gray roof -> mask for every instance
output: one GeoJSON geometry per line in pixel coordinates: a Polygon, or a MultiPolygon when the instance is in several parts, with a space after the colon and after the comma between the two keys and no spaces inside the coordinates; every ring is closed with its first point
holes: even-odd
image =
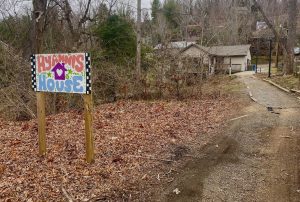
{"type": "Polygon", "coordinates": [[[218,46],[206,47],[195,44],[191,44],[191,45],[185,48],[182,52],[186,50],[192,46],[196,46],[197,48],[201,49],[207,53],[211,55],[222,56],[245,56],[247,55],[249,50],[250,50],[251,45],[250,44],[244,45],[225,46],[218,46]]]}
{"type": "MultiPolygon", "coordinates": [[[[166,48],[171,49],[182,49],[187,47],[193,44],[196,44],[196,42],[179,41],[178,41],[176,42],[171,42],[168,44],[167,44],[166,48]]],[[[159,44],[154,47],[155,50],[162,49],[163,45],[161,44],[159,44]]]]}
{"type": "Polygon", "coordinates": [[[245,56],[247,55],[249,50],[251,46],[250,44],[246,44],[248,45],[243,45],[225,46],[215,46],[208,48],[210,54],[220,56],[245,56]]]}

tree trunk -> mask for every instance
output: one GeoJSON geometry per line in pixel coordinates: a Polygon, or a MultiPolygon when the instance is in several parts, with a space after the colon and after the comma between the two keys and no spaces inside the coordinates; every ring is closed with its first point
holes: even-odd
{"type": "MultiPolygon", "coordinates": [[[[276,30],[274,26],[268,18],[260,5],[257,1],[258,0],[253,0],[254,5],[258,10],[261,14],[264,20],[268,26],[272,31],[275,37],[276,38],[280,39],[280,35],[277,30],[276,30]]],[[[285,56],[287,53],[287,51],[284,44],[279,40],[279,44],[282,49],[284,53],[285,56]]]]}
{"type": "Polygon", "coordinates": [[[34,11],[33,16],[34,14],[33,21],[34,19],[33,25],[34,23],[34,33],[35,33],[33,41],[34,43],[34,48],[33,52],[36,53],[40,53],[42,48],[43,36],[44,18],[47,6],[47,0],[33,0],[33,5],[34,11]]]}
{"type": "Polygon", "coordinates": [[[288,74],[292,74],[294,71],[294,49],[296,42],[296,35],[297,17],[297,0],[289,0],[288,3],[288,38],[287,45],[288,59],[287,57],[288,63],[286,69],[286,73],[288,74]]]}
{"type": "Polygon", "coordinates": [[[138,82],[141,78],[141,0],[138,0],[137,3],[137,44],[136,61],[136,70],[138,82]]]}

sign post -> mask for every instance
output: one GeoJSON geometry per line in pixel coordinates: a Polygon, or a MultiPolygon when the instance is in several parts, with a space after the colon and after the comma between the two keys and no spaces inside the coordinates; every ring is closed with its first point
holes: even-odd
{"type": "Polygon", "coordinates": [[[45,93],[41,92],[37,92],[37,110],[38,128],[38,132],[39,154],[42,156],[46,155],[46,122],[45,103],[45,93]]]}
{"type": "Polygon", "coordinates": [[[230,58],[230,62],[229,73],[230,78],[232,74],[232,65],[231,56],[230,58]]]}
{"type": "MultiPolygon", "coordinates": [[[[45,93],[41,92],[37,92],[37,108],[38,128],[38,132],[39,154],[43,157],[46,153],[46,129],[45,102],[45,93]]],[[[34,15],[34,19],[35,25],[34,23],[35,43],[34,47],[36,53],[40,53],[42,48],[43,30],[44,15],[43,14],[46,9],[47,3],[47,1],[43,0],[39,1],[33,1],[34,15]]],[[[32,76],[32,83],[35,79],[34,76],[33,78],[32,76]]],[[[32,71],[33,73],[33,68],[32,71]]]]}
{"type": "Polygon", "coordinates": [[[92,163],[94,160],[94,140],[92,130],[92,106],[92,95],[84,95],[84,105],[85,123],[85,127],[86,145],[86,159],[88,163],[92,163]]]}
{"type": "Polygon", "coordinates": [[[88,163],[92,163],[94,160],[94,145],[92,131],[92,111],[91,78],[91,59],[89,53],[68,53],[66,54],[36,54],[31,56],[32,87],[37,93],[37,105],[39,144],[39,152],[42,156],[46,154],[46,144],[45,101],[45,92],[65,93],[82,94],[84,99],[86,145],[86,159],[88,163]]]}

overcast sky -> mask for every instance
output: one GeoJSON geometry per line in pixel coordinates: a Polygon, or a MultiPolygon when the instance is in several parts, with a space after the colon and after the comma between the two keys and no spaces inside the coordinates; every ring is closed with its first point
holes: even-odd
{"type": "MultiPolygon", "coordinates": [[[[32,6],[32,2],[29,0],[17,1],[18,0],[0,0],[0,9],[7,11],[8,10],[11,12],[9,13],[13,12],[13,7],[16,9],[16,13],[24,13],[21,11],[27,10],[25,9],[30,9],[32,6]],[[17,7],[11,5],[13,4],[10,3],[18,1],[19,2],[17,5],[17,7]],[[7,3],[7,5],[5,4],[2,3],[7,3]],[[19,3],[21,2],[23,2],[23,3],[19,3]]],[[[142,2],[142,8],[147,8],[147,9],[151,8],[151,4],[153,0],[141,0],[142,2]]],[[[132,6],[136,8],[137,6],[137,0],[120,0],[120,2],[124,1],[125,2],[131,2],[132,6]]],[[[0,14],[0,20],[2,17],[1,12],[0,14]]]]}
{"type": "MultiPolygon", "coordinates": [[[[151,8],[151,2],[154,0],[141,0],[142,4],[142,8],[151,8]]],[[[136,0],[131,0],[133,4],[136,4],[136,0]]],[[[27,1],[27,4],[31,4],[31,2],[29,1],[27,1]]],[[[1,0],[0,1],[1,3],[1,0]]]]}
{"type": "Polygon", "coordinates": [[[142,0],[142,7],[145,8],[151,8],[151,4],[152,0],[142,0]]]}

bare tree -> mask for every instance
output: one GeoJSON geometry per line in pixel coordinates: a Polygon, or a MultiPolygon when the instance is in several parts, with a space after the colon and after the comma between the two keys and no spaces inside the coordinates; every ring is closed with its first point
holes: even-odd
{"type": "Polygon", "coordinates": [[[141,33],[142,35],[141,26],[141,0],[138,0],[137,3],[137,43],[136,60],[136,68],[137,80],[140,80],[141,78],[141,33]]]}
{"type": "Polygon", "coordinates": [[[288,40],[287,45],[288,59],[288,63],[286,71],[287,74],[292,74],[294,71],[294,49],[296,42],[296,36],[297,18],[297,0],[289,0],[288,3],[288,40]]]}

